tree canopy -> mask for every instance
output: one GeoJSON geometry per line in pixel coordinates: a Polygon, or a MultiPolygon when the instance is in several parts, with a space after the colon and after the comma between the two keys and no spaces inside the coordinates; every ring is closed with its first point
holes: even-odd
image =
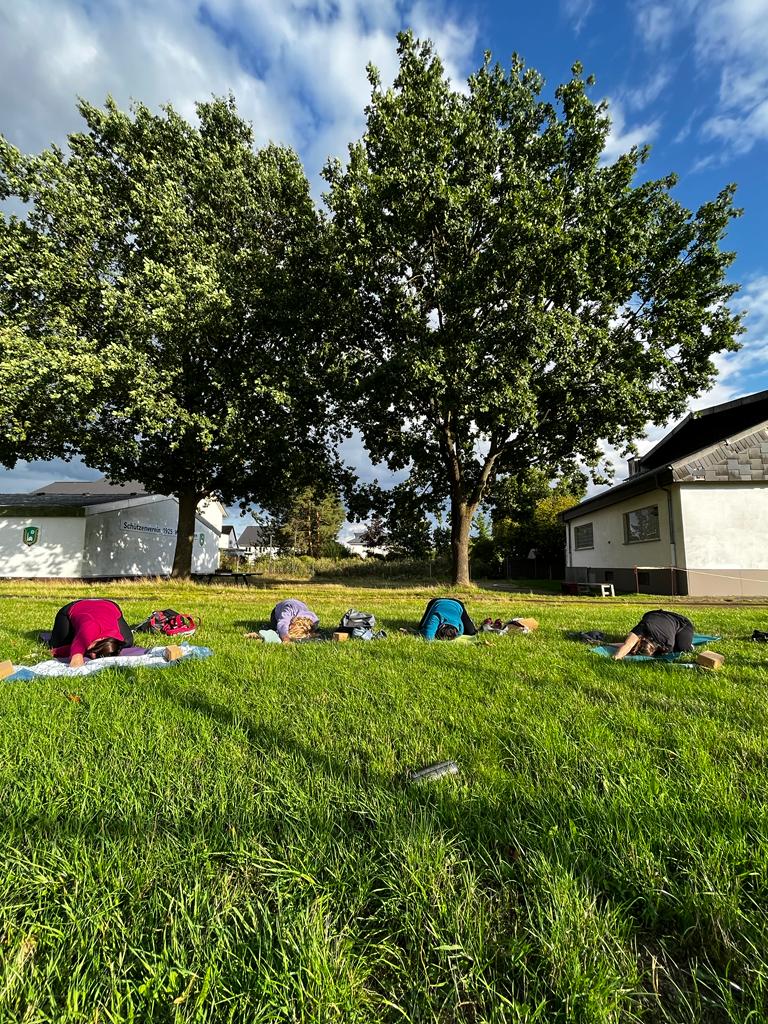
{"type": "Polygon", "coordinates": [[[82,455],[86,463],[118,481],[135,478],[152,491],[179,498],[179,525],[174,574],[190,572],[195,506],[206,495],[254,501],[267,508],[286,490],[323,474],[332,460],[321,329],[324,289],[318,285],[327,267],[323,226],[299,160],[293,151],[273,145],[254,152],[251,127],[239,117],[231,97],[197,104],[198,126],[191,125],[168,105],[158,115],[138,103],[128,115],[108,99],[103,109],[79,102],[86,130],[70,136],[67,152],[54,147],[36,156],[25,156],[0,139],[0,197],[16,196],[28,205],[27,218],[0,217],[0,257],[5,271],[0,296],[0,422],[6,429],[0,460],[11,467],[17,458],[82,455]]]}
{"type": "Polygon", "coordinates": [[[735,348],[740,319],[725,304],[737,289],[724,278],[733,256],[719,247],[734,210],[730,185],[693,215],[672,197],[675,177],[637,181],[648,151],[635,148],[610,164],[602,157],[611,122],[603,105],[592,102],[580,65],[549,101],[541,98],[543,78],[515,56],[508,72],[487,58],[462,92],[452,87],[431,45],[399,35],[399,72],[391,89],[384,89],[375,68],[368,68],[372,92],[363,139],[350,147],[348,165],[332,161],[325,170],[337,249],[348,287],[339,308],[347,367],[347,403],[373,460],[410,473],[409,486],[431,504],[449,502],[455,581],[467,582],[469,530],[473,515],[500,475],[516,476],[535,466],[552,478],[582,465],[597,473],[602,463],[603,442],[628,450],[650,421],[659,425],[683,411],[688,397],[711,385],[715,372],[712,355],[735,348]]]}

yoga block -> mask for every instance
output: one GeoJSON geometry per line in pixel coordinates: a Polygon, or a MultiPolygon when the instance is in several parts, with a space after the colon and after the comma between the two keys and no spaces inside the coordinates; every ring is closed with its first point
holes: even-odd
{"type": "Polygon", "coordinates": [[[332,636],[333,641],[339,642],[343,642],[349,640],[349,633],[341,631],[339,632],[334,632],[332,636]]]}
{"type": "Polygon", "coordinates": [[[3,679],[13,674],[14,667],[11,661],[8,660],[0,662],[0,679],[3,679]]]}
{"type": "Polygon", "coordinates": [[[164,659],[169,662],[171,661],[178,660],[183,654],[181,647],[177,645],[170,645],[166,647],[163,655],[164,659]]]}
{"type": "Polygon", "coordinates": [[[530,632],[535,631],[539,626],[539,622],[534,618],[516,618],[511,623],[509,627],[510,632],[511,631],[519,630],[517,631],[530,632]]]}
{"type": "Polygon", "coordinates": [[[696,663],[705,668],[715,670],[719,669],[723,664],[725,659],[723,654],[711,651],[703,651],[697,654],[696,663]]]}

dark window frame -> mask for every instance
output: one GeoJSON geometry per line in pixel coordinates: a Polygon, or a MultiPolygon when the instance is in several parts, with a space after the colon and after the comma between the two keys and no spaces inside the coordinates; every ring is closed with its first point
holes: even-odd
{"type": "Polygon", "coordinates": [[[574,550],[594,550],[594,521],[590,521],[574,527],[574,550]],[[585,527],[590,527],[591,532],[590,543],[586,544],[580,544],[578,541],[578,531],[587,528],[585,527]]]}
{"type": "Polygon", "coordinates": [[[628,545],[661,541],[661,527],[659,511],[659,504],[653,504],[633,509],[627,512],[623,513],[623,522],[624,544],[628,545]],[[634,514],[648,512],[655,509],[656,516],[656,533],[654,536],[638,537],[632,537],[630,533],[629,524],[629,517],[634,514]]]}

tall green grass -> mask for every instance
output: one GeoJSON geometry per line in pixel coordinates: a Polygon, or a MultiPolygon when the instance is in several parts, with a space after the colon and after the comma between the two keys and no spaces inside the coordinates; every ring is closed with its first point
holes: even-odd
{"type": "Polygon", "coordinates": [[[152,672],[111,669],[88,679],[4,683],[0,714],[0,1020],[34,1022],[617,1022],[758,1022],[768,1019],[768,741],[768,648],[744,641],[754,627],[766,628],[766,609],[710,607],[691,610],[698,630],[721,634],[726,663],[721,673],[602,660],[564,634],[591,627],[623,635],[640,617],[637,604],[554,599],[548,604],[496,591],[464,595],[475,617],[533,614],[542,622],[538,633],[474,646],[423,643],[396,630],[415,621],[436,588],[304,585],[303,594],[329,626],[351,605],[374,612],[391,636],[382,642],[273,647],[243,639],[286,591],[143,583],[88,587],[22,583],[0,585],[0,656],[31,662],[45,655],[35,637],[66,599],[99,592],[120,601],[130,622],[166,606],[203,617],[199,641],[215,648],[215,658],[152,672]],[[447,757],[459,761],[460,775],[409,786],[407,771],[447,757]]]}

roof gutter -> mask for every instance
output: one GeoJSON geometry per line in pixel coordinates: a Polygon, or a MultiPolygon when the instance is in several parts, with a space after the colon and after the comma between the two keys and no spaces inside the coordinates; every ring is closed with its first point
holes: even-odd
{"type": "Polygon", "coordinates": [[[603,493],[587,499],[575,506],[560,513],[559,517],[565,522],[582,516],[655,489],[664,489],[674,482],[672,466],[667,467],[634,477],[623,483],[613,487],[603,493]]]}

